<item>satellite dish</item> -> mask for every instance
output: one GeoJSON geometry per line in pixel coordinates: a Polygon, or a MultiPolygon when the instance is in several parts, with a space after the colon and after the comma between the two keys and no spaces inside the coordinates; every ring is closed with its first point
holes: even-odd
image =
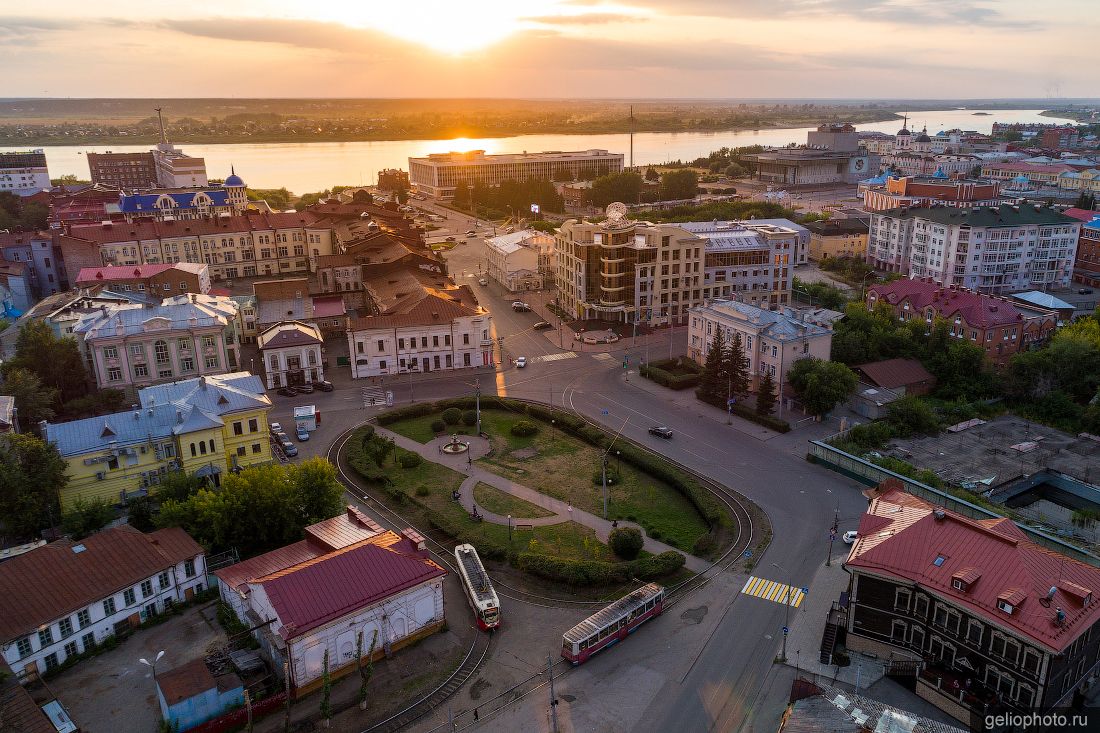
{"type": "Polygon", "coordinates": [[[605,214],[608,219],[615,222],[621,221],[625,217],[628,212],[626,205],[620,202],[613,202],[606,207],[605,214]]]}

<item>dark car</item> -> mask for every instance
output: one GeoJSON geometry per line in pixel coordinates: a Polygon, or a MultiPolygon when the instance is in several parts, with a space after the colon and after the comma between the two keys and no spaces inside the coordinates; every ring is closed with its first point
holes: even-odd
{"type": "Polygon", "coordinates": [[[671,439],[673,436],[673,432],[670,428],[663,426],[655,426],[648,429],[649,434],[664,438],[665,439],[671,439]]]}
{"type": "Polygon", "coordinates": [[[292,397],[298,394],[297,390],[294,387],[288,386],[279,389],[278,394],[285,396],[292,397]]]}
{"type": "Polygon", "coordinates": [[[305,383],[294,388],[299,394],[310,394],[314,393],[315,389],[314,385],[309,383],[305,383]]]}
{"type": "Polygon", "coordinates": [[[327,381],[321,381],[313,383],[316,389],[322,392],[330,392],[334,391],[334,386],[331,382],[327,381]]]}
{"type": "Polygon", "coordinates": [[[548,322],[544,321],[539,321],[532,325],[533,330],[545,330],[553,328],[552,324],[548,322]]]}
{"type": "Polygon", "coordinates": [[[1090,288],[1082,288],[1078,290],[1078,294],[1085,295],[1093,294],[1093,290],[1090,288]]]}

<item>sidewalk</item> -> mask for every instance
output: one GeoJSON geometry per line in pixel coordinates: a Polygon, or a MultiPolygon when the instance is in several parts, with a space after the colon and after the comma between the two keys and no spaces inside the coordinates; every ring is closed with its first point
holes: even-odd
{"type": "MultiPolygon", "coordinates": [[[[525,520],[524,522],[544,525],[572,521],[592,529],[602,542],[607,543],[613,526],[611,522],[491,472],[471,462],[489,453],[489,442],[483,438],[472,436],[462,436],[461,441],[470,443],[470,452],[457,455],[441,454],[440,446],[451,441],[450,436],[441,436],[426,444],[422,444],[381,427],[375,427],[378,434],[394,440],[399,447],[418,454],[425,460],[445,466],[468,476],[462,486],[470,492],[463,496],[464,506],[473,507],[472,490],[478,481],[555,513],[553,517],[525,520]]],[[[685,567],[697,573],[709,568],[711,563],[650,538],[641,527],[624,521],[619,526],[635,526],[643,533],[645,550],[654,554],[671,551],[685,555],[685,567]]],[[[506,526],[508,518],[487,512],[479,507],[479,512],[485,520],[506,526]]]]}

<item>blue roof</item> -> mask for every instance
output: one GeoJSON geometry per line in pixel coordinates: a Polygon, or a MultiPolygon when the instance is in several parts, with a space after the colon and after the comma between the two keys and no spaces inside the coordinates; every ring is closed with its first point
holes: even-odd
{"type": "Polygon", "coordinates": [[[227,187],[243,187],[246,185],[243,180],[239,176],[234,173],[229,176],[225,180],[223,185],[227,187]]]}
{"type": "Polygon", "coordinates": [[[1084,225],[1085,228],[1094,229],[1100,229],[1100,216],[1095,217],[1084,225]]]}
{"type": "Polygon", "coordinates": [[[933,173],[932,177],[938,179],[944,179],[948,178],[947,174],[943,171],[941,167],[937,167],[936,171],[933,173]]]}
{"type": "Polygon", "coordinates": [[[1037,291],[1027,291],[1029,292],[1017,293],[1012,296],[1017,299],[1025,301],[1041,307],[1053,309],[1075,309],[1074,305],[1060,299],[1048,293],[1037,291]]]}
{"type": "Polygon", "coordinates": [[[120,210],[124,213],[133,213],[154,210],[158,210],[157,202],[167,196],[173,203],[172,209],[189,209],[196,208],[195,199],[199,194],[204,194],[210,199],[213,206],[227,206],[229,202],[229,192],[222,189],[202,189],[191,192],[163,193],[131,194],[120,194],[120,210]]]}
{"type": "Polygon", "coordinates": [[[872,178],[861,181],[862,184],[873,185],[884,185],[890,176],[889,172],[884,172],[872,178]]]}

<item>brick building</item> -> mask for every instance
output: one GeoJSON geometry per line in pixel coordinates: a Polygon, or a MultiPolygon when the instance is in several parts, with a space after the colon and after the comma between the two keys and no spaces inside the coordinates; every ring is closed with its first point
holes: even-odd
{"type": "Polygon", "coordinates": [[[205,264],[180,262],[172,264],[140,265],[132,266],[108,266],[80,269],[76,279],[76,287],[87,287],[100,284],[115,290],[144,292],[152,296],[161,298],[183,293],[197,293],[208,294],[210,290],[209,266],[205,264]]]}

